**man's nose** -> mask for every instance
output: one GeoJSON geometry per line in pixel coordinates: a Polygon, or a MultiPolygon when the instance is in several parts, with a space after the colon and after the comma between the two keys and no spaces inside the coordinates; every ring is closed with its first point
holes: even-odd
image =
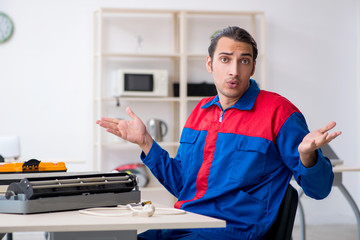
{"type": "Polygon", "coordinates": [[[238,76],[240,71],[240,64],[236,62],[238,61],[233,61],[230,66],[229,73],[232,76],[238,76]]]}

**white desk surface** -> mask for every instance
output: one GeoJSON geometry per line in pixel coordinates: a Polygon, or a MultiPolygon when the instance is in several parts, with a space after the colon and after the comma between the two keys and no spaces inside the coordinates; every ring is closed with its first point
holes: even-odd
{"type": "MultiPolygon", "coordinates": [[[[356,217],[357,224],[358,228],[358,239],[360,240],[360,212],[355,201],[354,201],[352,197],[348,191],[345,187],[342,182],[342,176],[343,172],[356,172],[360,171],[360,166],[348,166],[341,164],[333,166],[333,171],[335,175],[334,181],[333,185],[338,187],[343,195],[346,199],[350,205],[356,217]]],[[[301,204],[298,205],[298,210],[300,221],[300,238],[301,240],[305,240],[306,238],[306,227],[303,208],[301,204]]],[[[300,197],[302,196],[304,192],[300,188],[300,197]]]]}
{"type": "Polygon", "coordinates": [[[77,211],[64,211],[66,212],[61,212],[34,214],[23,215],[17,214],[0,214],[0,233],[13,232],[28,232],[35,231],[58,232],[87,231],[106,231],[150,229],[165,229],[188,228],[221,228],[227,226],[225,221],[196,214],[187,212],[186,214],[176,215],[155,215],[151,217],[128,216],[110,217],[106,217],[92,216],[81,214],[77,211]]]}
{"type": "Polygon", "coordinates": [[[356,171],[360,171],[360,166],[348,166],[344,165],[340,164],[342,165],[337,165],[333,167],[333,172],[336,173],[345,172],[356,171]]]}
{"type": "MultiPolygon", "coordinates": [[[[22,232],[41,231],[54,232],[89,231],[103,231],[126,230],[153,229],[195,228],[217,228],[226,226],[226,222],[222,220],[212,218],[192,213],[188,213],[181,215],[155,215],[152,217],[133,217],[129,216],[113,217],[104,217],[83,215],[76,211],[69,211],[49,213],[33,214],[24,215],[18,214],[0,214],[0,233],[13,232],[22,232]]],[[[351,171],[360,171],[360,167],[340,165],[333,166],[334,173],[339,173],[351,171]]]]}

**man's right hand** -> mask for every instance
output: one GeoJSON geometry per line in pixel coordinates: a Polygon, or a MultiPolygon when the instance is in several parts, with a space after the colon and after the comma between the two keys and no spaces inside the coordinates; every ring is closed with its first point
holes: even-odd
{"type": "Polygon", "coordinates": [[[100,126],[106,129],[106,131],[126,140],[133,143],[138,144],[145,154],[149,152],[153,143],[153,140],[149,133],[147,132],[145,124],[142,121],[128,106],[126,112],[132,120],[130,121],[102,117],[101,120],[97,120],[96,123],[100,126]]]}

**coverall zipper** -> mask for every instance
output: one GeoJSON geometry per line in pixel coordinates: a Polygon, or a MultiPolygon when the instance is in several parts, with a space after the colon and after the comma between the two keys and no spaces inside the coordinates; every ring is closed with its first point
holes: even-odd
{"type": "Polygon", "coordinates": [[[220,114],[219,122],[222,122],[224,114],[225,111],[223,109],[220,114]]]}

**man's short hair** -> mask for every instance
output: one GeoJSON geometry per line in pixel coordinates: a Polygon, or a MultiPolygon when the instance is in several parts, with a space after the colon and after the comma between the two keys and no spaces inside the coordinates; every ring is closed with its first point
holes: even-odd
{"type": "Polygon", "coordinates": [[[222,37],[227,37],[232,39],[236,41],[248,43],[252,45],[253,53],[253,61],[255,61],[257,57],[258,53],[257,45],[255,40],[253,38],[246,30],[236,26],[230,26],[217,32],[212,36],[210,45],[208,48],[208,53],[212,60],[219,39],[222,37]]]}

